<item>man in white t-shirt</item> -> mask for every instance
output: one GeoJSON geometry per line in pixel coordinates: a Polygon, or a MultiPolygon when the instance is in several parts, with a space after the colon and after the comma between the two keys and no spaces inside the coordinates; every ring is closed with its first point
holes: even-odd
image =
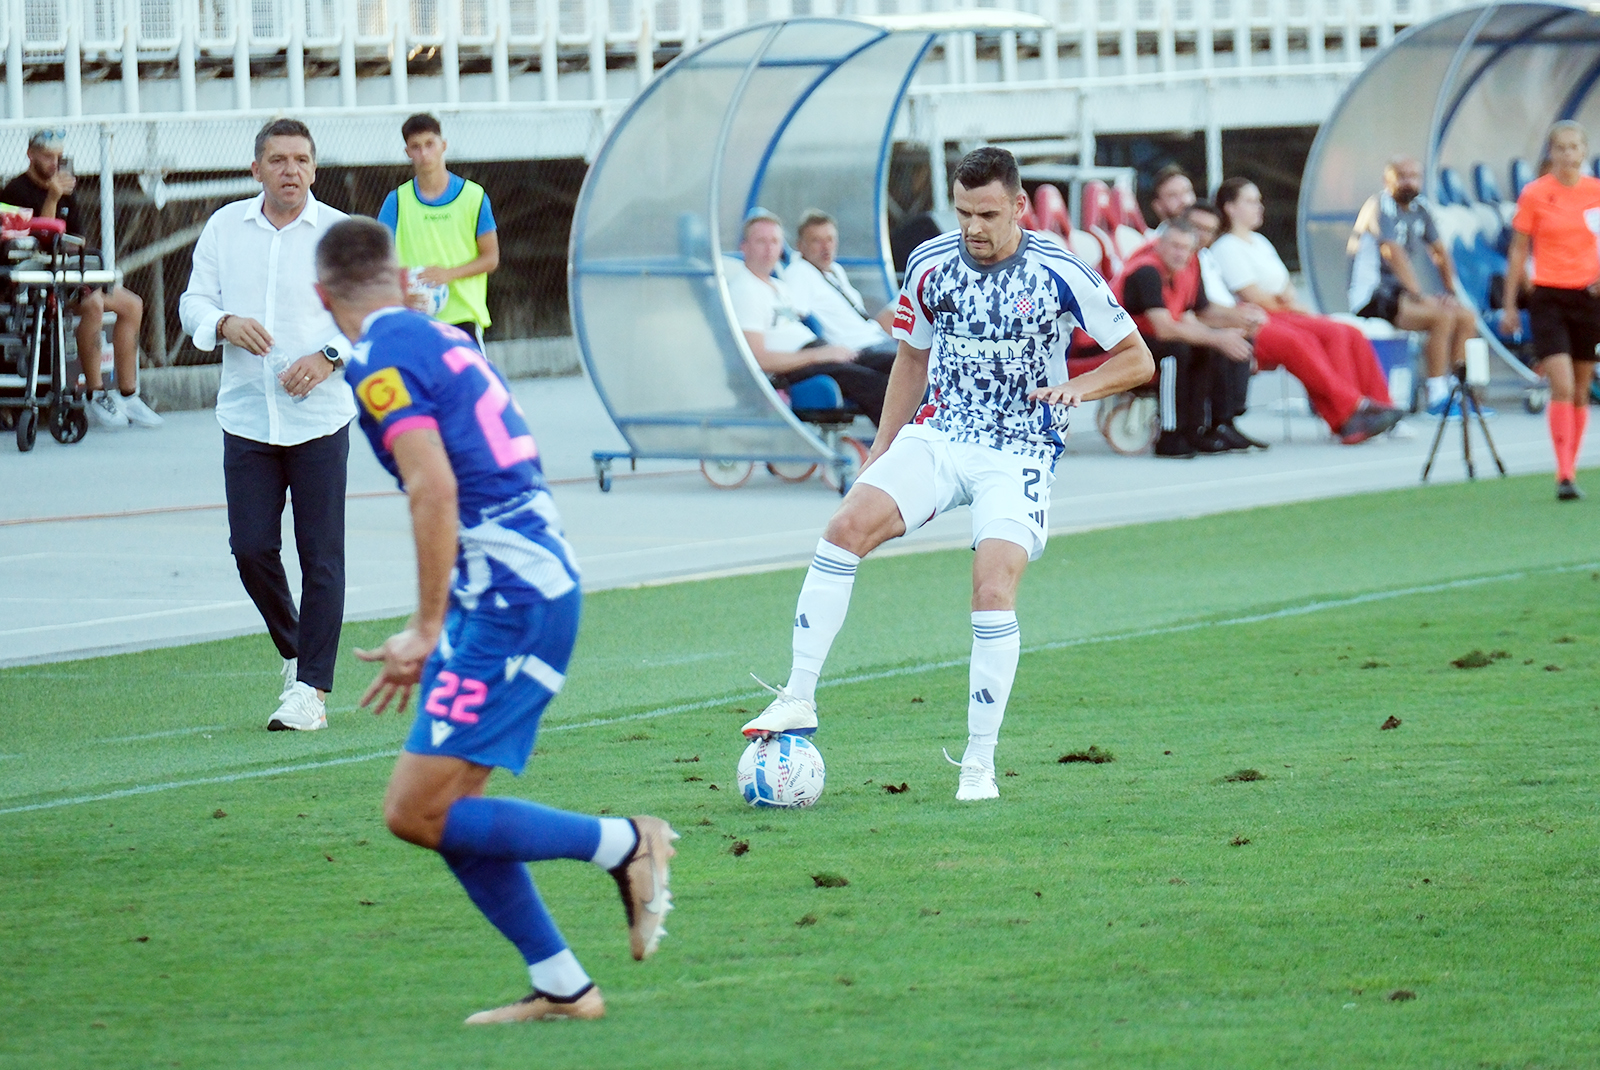
{"type": "Polygon", "coordinates": [[[846,617],[858,563],[887,540],[911,533],[945,511],[970,504],[972,529],[972,654],[969,673],[966,750],[960,763],[957,801],[997,799],[994,753],[1021,651],[1015,599],[1026,566],[1043,552],[1048,537],[1050,492],[1071,408],[1146,383],[1155,369],[1149,350],[1101,276],[1063,248],[1023,231],[1017,221],[1026,202],[1015,161],[1003,148],[983,147],[969,154],[955,171],[952,200],[962,230],[925,241],[909,258],[892,330],[899,343],[883,424],[860,475],[826,528],[800,592],[793,618],[791,675],[774,702],[741,729],[747,737],[813,733],[817,726],[815,692],[823,663],[846,617]],[[1065,356],[1072,332],[1081,327],[1110,355],[1101,366],[1068,381],[1065,356]]]}
{"type": "Polygon", "coordinates": [[[826,342],[842,345],[857,351],[880,351],[892,360],[897,345],[887,332],[892,325],[894,310],[892,305],[886,306],[875,315],[869,315],[862,297],[852,284],[845,270],[836,260],[839,238],[836,222],[831,215],[818,209],[809,209],[801,216],[796,232],[798,257],[779,272],[795,302],[810,309],[826,342]]]}
{"type": "Polygon", "coordinates": [[[820,374],[836,381],[844,398],[859,407],[876,425],[881,417],[893,356],[875,358],[846,346],[826,344],[803,320],[812,310],[795,299],[782,279],[773,277],[783,251],[784,236],[781,221],[771,213],[757,210],[746,220],[740,247],[744,265],[729,267],[726,276],[729,298],[752,355],[777,389],[820,374]]]}

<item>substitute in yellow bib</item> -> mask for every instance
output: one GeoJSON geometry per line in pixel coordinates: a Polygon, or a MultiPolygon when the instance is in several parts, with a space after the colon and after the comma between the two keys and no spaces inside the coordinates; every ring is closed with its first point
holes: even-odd
{"type": "MultiPolygon", "coordinates": [[[[492,323],[487,306],[487,276],[498,268],[499,251],[496,227],[488,196],[481,186],[448,171],[445,166],[446,143],[438,120],[430,114],[416,114],[401,124],[406,153],[414,168],[414,177],[386,197],[377,219],[392,231],[401,266],[419,269],[417,281],[428,286],[448,285],[448,298],[434,316],[439,320],[462,328],[482,341],[482,331],[492,323]]],[[[411,295],[419,308],[428,298],[417,292],[411,295]]]]}

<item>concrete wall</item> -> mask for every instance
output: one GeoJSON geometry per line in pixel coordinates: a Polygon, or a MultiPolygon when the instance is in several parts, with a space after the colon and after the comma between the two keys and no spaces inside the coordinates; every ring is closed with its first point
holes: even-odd
{"type": "MultiPolygon", "coordinates": [[[[549,338],[521,339],[487,343],[489,359],[510,379],[575,375],[581,372],[581,362],[575,339],[570,336],[549,338]]],[[[195,410],[214,407],[220,382],[221,368],[219,364],[142,369],[140,373],[141,396],[157,411],[195,410]]]]}

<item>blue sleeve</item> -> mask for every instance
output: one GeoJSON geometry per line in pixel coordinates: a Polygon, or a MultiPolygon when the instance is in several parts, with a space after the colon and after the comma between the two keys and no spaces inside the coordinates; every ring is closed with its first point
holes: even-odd
{"type": "Polygon", "coordinates": [[[497,226],[492,211],[488,194],[485,192],[482,198],[475,236],[480,237],[485,234],[496,230],[497,226]]]}
{"type": "Polygon", "coordinates": [[[397,191],[391,191],[386,197],[376,219],[387,228],[393,236],[397,230],[398,214],[398,202],[397,191]]]}

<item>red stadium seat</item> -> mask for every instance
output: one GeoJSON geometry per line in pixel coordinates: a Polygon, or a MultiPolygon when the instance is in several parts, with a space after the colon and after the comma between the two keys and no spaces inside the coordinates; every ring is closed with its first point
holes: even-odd
{"type": "Polygon", "coordinates": [[[1115,198],[1120,208],[1120,224],[1144,233],[1150,231],[1133,190],[1117,186],[1114,191],[1115,198]]]}
{"type": "Polygon", "coordinates": [[[1101,274],[1108,279],[1112,278],[1121,270],[1122,256],[1114,236],[1116,225],[1115,207],[1111,189],[1103,182],[1096,180],[1087,183],[1083,186],[1080,226],[1098,241],[1102,249],[1102,261],[1098,268],[1101,274]]]}
{"type": "Polygon", "coordinates": [[[1064,197],[1058,187],[1044,182],[1035,189],[1032,200],[1037,229],[1046,230],[1056,233],[1064,239],[1069,237],[1073,229],[1064,197]]]}

